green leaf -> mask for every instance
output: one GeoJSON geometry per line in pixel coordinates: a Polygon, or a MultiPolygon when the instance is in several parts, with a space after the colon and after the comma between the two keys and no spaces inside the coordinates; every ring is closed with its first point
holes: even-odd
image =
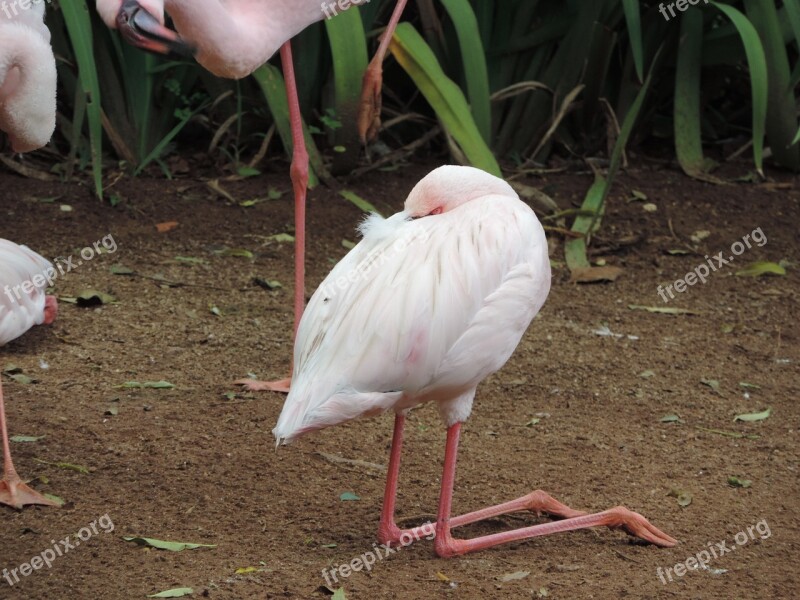
{"type": "Polygon", "coordinates": [[[347,600],[344,588],[338,588],[340,589],[336,590],[331,598],[331,600],[347,600]]]}
{"type": "Polygon", "coordinates": [[[109,294],[96,290],[91,289],[87,290],[84,290],[78,293],[76,297],[76,302],[78,306],[89,307],[108,304],[116,302],[116,298],[109,294]]]}
{"type": "Polygon", "coordinates": [[[754,161],[759,174],[763,176],[763,150],[766,125],[768,97],[768,74],[766,57],[762,43],[754,26],[741,12],[732,6],[713,1],[709,2],[724,13],[732,22],[738,31],[744,46],[749,69],[752,99],[752,132],[754,161]]]}
{"type": "Polygon", "coordinates": [[[141,545],[174,552],[179,552],[185,550],[189,550],[201,548],[216,548],[218,545],[203,544],[183,542],[175,542],[143,537],[130,536],[130,537],[123,536],[123,540],[141,545]]]}
{"type": "Polygon", "coordinates": [[[227,257],[236,257],[252,259],[254,258],[254,254],[250,251],[246,249],[236,248],[226,248],[215,252],[218,256],[227,257]]]}
{"type": "MultiPolygon", "coordinates": [[[[594,182],[588,191],[581,207],[582,214],[577,217],[573,223],[571,230],[576,233],[582,234],[581,237],[568,240],[565,244],[565,256],[568,267],[573,274],[579,269],[589,269],[591,266],[586,255],[589,236],[599,228],[601,218],[604,211],[605,200],[610,190],[621,163],[623,153],[642,107],[652,79],[654,68],[652,65],[646,79],[629,109],[621,126],[619,135],[613,149],[607,173],[605,177],[596,171],[594,182]]],[[[653,61],[654,66],[662,50],[660,48],[653,61]]]]}
{"type": "Polygon", "coordinates": [[[440,0],[442,4],[450,17],[458,39],[471,112],[478,130],[487,144],[491,142],[491,103],[488,71],[486,61],[486,56],[479,32],[477,18],[468,0],[440,0]]]}
{"type": "Polygon", "coordinates": [[[61,469],[74,471],[83,474],[88,474],[90,473],[89,469],[81,465],[71,463],[63,462],[51,462],[36,458],[34,458],[34,461],[38,462],[38,463],[56,467],[61,469]]]}
{"type": "Polygon", "coordinates": [[[45,438],[47,436],[35,436],[15,435],[10,438],[10,442],[21,443],[33,443],[45,438]]]}
{"type": "Polygon", "coordinates": [[[348,190],[340,190],[339,195],[353,204],[364,212],[369,213],[374,213],[382,216],[380,212],[376,209],[374,205],[353,192],[348,190]]]}
{"type": "Polygon", "coordinates": [[[498,177],[502,177],[502,172],[494,156],[482,137],[461,89],[450,79],[446,76],[430,47],[410,23],[403,22],[399,24],[393,36],[390,49],[401,67],[407,72],[436,113],[445,129],[458,144],[466,157],[472,165],[498,177]]]}
{"type": "Polygon", "coordinates": [[[735,416],[734,422],[738,421],[751,422],[759,421],[767,419],[771,414],[771,408],[767,408],[767,409],[761,412],[740,414],[735,416]]]}
{"type": "Polygon", "coordinates": [[[675,82],[674,116],[675,146],[678,160],[682,168],[687,175],[703,180],[720,182],[707,174],[708,166],[703,155],[701,132],[701,80],[703,29],[703,12],[699,10],[688,10],[681,15],[681,31],[678,51],[675,82]]]}
{"type": "Polygon", "coordinates": [[[325,27],[330,45],[333,70],[333,80],[335,104],[334,119],[329,116],[322,116],[321,121],[334,132],[331,137],[334,148],[339,147],[341,151],[335,150],[334,165],[334,173],[352,169],[357,166],[360,150],[358,131],[358,118],[363,77],[367,67],[368,57],[366,35],[359,10],[348,10],[339,14],[335,19],[325,19],[325,27]]]}
{"type": "Polygon", "coordinates": [[[660,419],[660,422],[668,423],[671,422],[680,422],[680,419],[678,415],[672,414],[668,414],[670,415],[666,415],[660,419]]]}
{"type": "Polygon", "coordinates": [[[734,487],[748,488],[752,486],[752,481],[750,480],[741,479],[735,476],[729,476],[727,479],[728,484],[734,487]]]}
{"type": "Polygon", "coordinates": [[[674,488],[669,492],[669,496],[677,498],[678,505],[685,508],[691,504],[693,497],[690,491],[674,488]]]}
{"type": "Polygon", "coordinates": [[[630,46],[634,61],[635,68],[638,80],[642,82],[644,75],[642,33],[639,0],[623,0],[623,6],[630,46]]]}
{"type": "Polygon", "coordinates": [[[784,267],[777,263],[765,261],[758,261],[750,264],[735,273],[738,276],[743,276],[756,277],[764,275],[773,275],[782,276],[786,275],[786,271],[784,267]]]}
{"type": "Polygon", "coordinates": [[[194,590],[191,588],[183,587],[185,588],[175,588],[168,590],[166,590],[156,594],[147,596],[150,598],[178,598],[188,596],[193,594],[194,590]]]}
{"type": "Polygon", "coordinates": [[[646,306],[630,304],[628,308],[632,310],[640,310],[653,313],[677,315],[696,315],[700,313],[687,309],[672,307],[646,306]]]}
{"type": "Polygon", "coordinates": [[[274,241],[282,243],[287,242],[295,242],[295,237],[289,234],[285,233],[278,233],[280,234],[269,235],[266,239],[270,241],[274,241]]]}
{"type": "Polygon", "coordinates": [[[352,492],[343,492],[340,496],[340,500],[343,501],[356,501],[361,500],[359,496],[352,492]]]}
{"type": "Polygon", "coordinates": [[[144,382],[130,381],[114,387],[124,389],[172,389],[176,387],[174,384],[162,380],[160,381],[148,381],[144,382]]]}
{"type": "MultiPolygon", "coordinates": [[[[82,97],[81,101],[88,117],[94,186],[97,197],[101,199],[103,195],[102,172],[102,124],[100,84],[95,60],[94,39],[91,22],[90,9],[85,1],[58,2],[72,44],[78,68],[78,81],[82,97]]],[[[79,120],[75,118],[73,134],[77,134],[82,124],[83,116],[79,120]]],[[[72,147],[77,148],[79,135],[73,135],[72,147]]],[[[76,90],[76,96],[80,93],[76,90]]]]}

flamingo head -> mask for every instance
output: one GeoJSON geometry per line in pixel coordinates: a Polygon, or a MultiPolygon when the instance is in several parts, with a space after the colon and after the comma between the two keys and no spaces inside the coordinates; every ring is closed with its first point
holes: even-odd
{"type": "Polygon", "coordinates": [[[44,324],[48,325],[54,322],[57,316],[58,312],[58,305],[56,297],[51,295],[47,295],[45,299],[44,318],[44,324]]]}
{"type": "Polygon", "coordinates": [[[410,193],[405,203],[404,212],[412,219],[436,215],[450,211],[467,202],[488,195],[500,195],[518,199],[517,194],[507,182],[482,170],[473,167],[446,165],[434,170],[417,183],[410,193]]]}
{"type": "Polygon", "coordinates": [[[183,57],[193,57],[196,50],[176,33],[164,25],[164,0],[97,0],[97,10],[105,22],[109,27],[118,29],[125,40],[134,46],[155,54],[183,57]]]}

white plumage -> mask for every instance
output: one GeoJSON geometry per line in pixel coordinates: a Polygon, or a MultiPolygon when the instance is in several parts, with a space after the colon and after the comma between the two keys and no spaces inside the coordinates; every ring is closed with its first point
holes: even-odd
{"type": "MultiPolygon", "coordinates": [[[[57,299],[45,295],[48,279],[56,274],[52,264],[43,257],[25,246],[21,246],[0,238],[0,347],[22,335],[33,326],[51,323],[57,316],[57,299]]],[[[6,424],[2,386],[0,381],[0,437],[2,441],[4,474],[0,484],[0,503],[19,508],[27,504],[59,505],[30,488],[22,482],[14,467],[11,456],[6,424]]]]}
{"type": "Polygon", "coordinates": [[[47,270],[53,268],[51,262],[25,246],[16,244],[8,240],[0,239],[0,347],[22,335],[32,327],[43,323],[45,319],[46,290],[47,284],[44,275],[47,270]],[[37,275],[43,276],[35,282],[33,278],[37,275]],[[36,284],[43,280],[40,286],[36,284]]]}
{"type": "Polygon", "coordinates": [[[293,384],[273,434],[286,442],[305,432],[392,409],[398,412],[434,400],[447,427],[468,418],[477,384],[506,363],[526,329],[546,299],[550,286],[550,269],[545,234],[533,212],[504,181],[475,168],[448,166],[435,170],[418,183],[405,203],[405,210],[385,220],[373,215],[362,225],[363,240],[335,266],[312,297],[300,323],[295,347],[293,384]]]}
{"type": "Polygon", "coordinates": [[[37,2],[25,9],[16,3],[10,3],[0,15],[0,130],[9,134],[14,152],[27,152],[38,148],[48,143],[55,128],[56,116],[56,96],[57,78],[55,60],[50,43],[50,33],[43,21],[45,2],[37,2]]]}

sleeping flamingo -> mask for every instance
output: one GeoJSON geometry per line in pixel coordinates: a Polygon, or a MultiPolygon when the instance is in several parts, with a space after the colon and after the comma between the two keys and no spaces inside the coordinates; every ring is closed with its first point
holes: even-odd
{"type": "MultiPolygon", "coordinates": [[[[28,248],[0,238],[0,347],[20,336],[35,325],[50,324],[55,320],[58,310],[56,297],[44,295],[47,284],[46,273],[55,273],[52,264],[41,256],[28,248]]],[[[2,435],[4,470],[4,476],[0,483],[0,503],[17,508],[32,504],[59,506],[58,504],[35,491],[22,482],[13,465],[7,431],[2,385],[0,380],[0,431],[2,435]]]]}
{"type": "MultiPolygon", "coordinates": [[[[296,334],[305,304],[305,214],[309,167],[309,161],[304,139],[292,57],[290,39],[310,25],[324,18],[326,4],[316,0],[97,0],[97,10],[109,28],[118,28],[127,41],[148,51],[165,54],[194,52],[199,63],[217,76],[233,78],[245,77],[267,61],[280,49],[292,127],[293,154],[290,174],[295,198],[295,265],[294,330],[296,334]],[[171,16],[178,34],[164,27],[164,10],[171,16]]],[[[361,139],[365,142],[377,134],[381,104],[382,64],[388,49],[392,34],[398,23],[407,0],[398,0],[377,52],[364,74],[360,113],[358,122],[361,139]]],[[[291,378],[274,382],[238,381],[249,389],[288,392],[291,378]]]]}
{"type": "Polygon", "coordinates": [[[8,134],[14,152],[27,152],[45,145],[50,139],[55,128],[56,118],[56,92],[57,78],[55,60],[50,43],[50,33],[43,21],[45,4],[39,1],[25,10],[15,4],[0,13],[0,130],[8,134]]]}
{"type": "Polygon", "coordinates": [[[402,531],[395,525],[394,512],[405,414],[412,407],[434,401],[448,433],[435,538],[436,554],[447,557],[546,534],[597,526],[617,527],[657,545],[670,547],[678,542],[623,506],[590,515],[565,506],[540,490],[507,503],[451,518],[451,505],[460,429],[470,414],[477,385],[507,361],[549,293],[551,276],[545,232],[532,211],[505,181],[471,167],[444,166],[431,172],[416,185],[405,202],[404,210],[384,220],[373,214],[361,227],[363,240],[337,264],[312,297],[300,323],[296,341],[292,386],[273,433],[281,444],[308,432],[392,409],[396,416],[379,535],[381,543],[397,543],[404,534],[418,540],[421,529],[402,531]],[[544,512],[565,520],[469,539],[454,539],[451,528],[522,509],[544,512]]]}

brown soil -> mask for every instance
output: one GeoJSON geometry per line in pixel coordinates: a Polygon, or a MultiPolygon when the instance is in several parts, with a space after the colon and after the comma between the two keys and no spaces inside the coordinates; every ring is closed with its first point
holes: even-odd
{"type": "MultiPolygon", "coordinates": [[[[325,598],[323,571],[372,551],[383,493],[383,474],[367,465],[333,462],[322,454],[386,465],[392,426],[390,415],[320,431],[276,452],[270,431],[284,402],[281,395],[240,393],[231,382],[250,373],[273,379],[288,373],[291,345],[292,246],[266,237],[292,230],[291,194],[246,208],[222,199],[198,181],[124,180],[116,185],[125,200],[114,209],[93,199],[85,186],[37,182],[0,172],[0,236],[25,243],[49,257],[68,256],[111,233],[119,249],[86,262],[57,282],[57,294],[70,297],[89,287],[115,295],[119,303],[85,309],[62,301],[60,317],[52,328],[37,328],[2,350],[2,365],[14,363],[39,382],[26,386],[3,377],[12,435],[47,436],[37,442],[12,444],[18,469],[37,488],[66,499],[65,508],[0,509],[0,568],[14,569],[107,513],[116,529],[98,534],[11,587],[0,577],[0,598],[141,598],[172,587],[194,587],[196,598],[325,598]],[[149,549],[121,540],[125,535],[217,545],[178,553],[149,549]],[[120,383],[169,380],[175,389],[121,389],[120,383]],[[218,255],[223,248],[250,249],[255,258],[218,255]],[[272,292],[252,283],[255,277],[284,283],[272,292]],[[36,461],[85,465],[88,475],[36,461]],[[158,234],[155,224],[178,220],[177,229],[158,234]],[[128,266],[137,276],[111,274],[112,265],[128,266]],[[360,500],[340,501],[342,492],[353,492],[360,500]]],[[[507,366],[480,386],[474,412],[463,431],[454,505],[460,513],[543,489],[574,508],[596,511],[623,503],[681,541],[672,550],[631,543],[625,533],[603,530],[559,534],[450,560],[436,559],[430,541],[422,540],[347,578],[338,577],[349,598],[797,598],[798,512],[798,279],[795,267],[785,277],[737,278],[736,270],[755,260],[799,262],[797,181],[777,173],[778,184],[718,187],[689,180],[676,171],[645,165],[625,173],[611,195],[607,217],[593,245],[608,264],[624,267],[624,275],[613,284],[575,285],[557,262],[549,300],[507,366]],[[768,241],[664,305],[656,286],[671,282],[760,226],[768,241]],[[710,561],[708,569],[675,576],[674,566],[722,541],[735,550],[710,561]],[[684,307],[698,314],[676,316],[629,309],[629,305],[684,307]],[[734,422],[734,415],[770,409],[773,415],[761,422],[734,422]],[[647,195],[656,212],[628,200],[635,188],[647,195]],[[691,504],[682,508],[671,490],[690,492],[691,504]],[[728,484],[730,475],[753,482],[747,489],[728,484]],[[712,235],[695,245],[689,236],[705,228],[712,235]],[[667,250],[690,247],[698,252],[672,256],[667,250]],[[751,434],[758,437],[730,437],[709,430],[751,434]],[[603,325],[620,337],[595,335],[603,325]],[[665,584],[656,573],[673,567],[665,584]],[[661,422],[669,414],[679,415],[679,422],[661,422]]],[[[423,407],[410,416],[397,511],[406,524],[435,518],[445,432],[433,407],[423,407]]],[[[361,213],[330,189],[313,190],[309,207],[308,290],[313,290],[352,240],[361,213]]],[[[388,213],[398,209],[409,189],[432,164],[364,177],[351,188],[388,213]]],[[[564,208],[576,204],[592,180],[589,174],[569,173],[526,182],[547,189],[564,208]]],[[[263,196],[270,187],[288,192],[288,178],[278,174],[222,184],[238,201],[263,196]]],[[[545,520],[523,513],[468,528],[470,536],[545,520]]],[[[554,261],[563,258],[562,239],[555,237],[554,261]]]]}

